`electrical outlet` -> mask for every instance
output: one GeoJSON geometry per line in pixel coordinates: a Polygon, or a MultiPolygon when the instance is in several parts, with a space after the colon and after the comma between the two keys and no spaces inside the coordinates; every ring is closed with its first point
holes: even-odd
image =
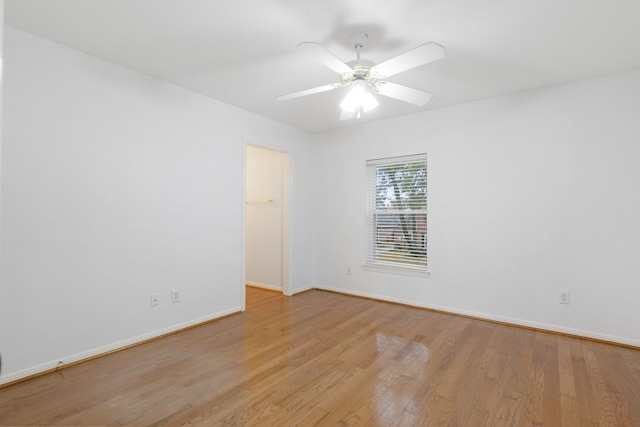
{"type": "Polygon", "coordinates": [[[181,290],[179,289],[173,289],[171,292],[172,299],[172,303],[175,303],[180,302],[181,296],[181,290]]]}
{"type": "Polygon", "coordinates": [[[154,293],[152,294],[151,295],[151,307],[155,307],[159,305],[159,295],[158,293],[154,293]]]}
{"type": "Polygon", "coordinates": [[[351,268],[352,267],[348,266],[346,268],[346,273],[347,275],[351,275],[351,268]]]}
{"type": "Polygon", "coordinates": [[[561,290],[559,293],[559,303],[562,304],[570,304],[570,292],[567,290],[561,290]]]}

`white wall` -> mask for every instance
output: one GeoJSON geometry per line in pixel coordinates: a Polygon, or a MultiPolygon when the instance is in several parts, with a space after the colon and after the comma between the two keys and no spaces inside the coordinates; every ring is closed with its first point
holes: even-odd
{"type": "Polygon", "coordinates": [[[640,235],[640,125],[640,70],[421,113],[322,134],[318,170],[326,172],[318,178],[324,184],[316,204],[321,219],[317,236],[317,281],[319,287],[537,326],[640,345],[640,290],[637,277],[640,235]],[[365,163],[366,159],[428,152],[429,279],[362,271],[365,215],[365,163]],[[571,305],[558,304],[558,290],[571,291],[571,305]],[[346,275],[347,265],[353,274],[346,275]]]}
{"type": "Polygon", "coordinates": [[[291,239],[296,263],[292,271],[292,287],[305,288],[312,284],[313,258],[309,243],[307,188],[312,177],[310,135],[286,126],[11,28],[5,28],[4,148],[2,170],[2,299],[0,303],[0,348],[2,352],[4,382],[67,362],[240,309],[243,295],[242,232],[244,140],[260,141],[261,145],[284,149],[292,153],[292,169],[297,179],[291,192],[299,204],[292,208],[293,230],[291,239]],[[182,303],[170,304],[170,289],[182,288],[182,303]],[[150,308],[150,293],[160,293],[160,307],[150,308]]]}
{"type": "Polygon", "coordinates": [[[283,213],[284,153],[252,146],[247,146],[246,171],[246,283],[275,290],[282,290],[283,213]]]}

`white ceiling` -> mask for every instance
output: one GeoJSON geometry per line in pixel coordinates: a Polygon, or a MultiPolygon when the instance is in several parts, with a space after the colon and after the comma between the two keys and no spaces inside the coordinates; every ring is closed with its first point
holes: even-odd
{"type": "Polygon", "coordinates": [[[436,108],[640,67],[640,0],[312,0],[5,0],[6,24],[265,116],[314,132],[436,108]],[[345,93],[345,88],[287,101],[276,101],[276,96],[339,81],[337,74],[295,48],[302,41],[318,41],[345,62],[355,59],[355,52],[349,44],[349,35],[356,30],[368,33],[369,41],[361,57],[379,63],[429,41],[434,41],[444,46],[447,55],[444,59],[389,78],[393,82],[432,92],[435,96],[426,107],[416,107],[388,98],[380,97],[380,106],[359,119],[340,122],[338,105],[345,93]]]}

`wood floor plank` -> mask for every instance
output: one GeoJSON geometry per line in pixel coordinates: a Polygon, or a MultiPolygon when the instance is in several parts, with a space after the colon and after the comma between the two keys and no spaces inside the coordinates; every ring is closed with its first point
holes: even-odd
{"type": "Polygon", "coordinates": [[[247,312],[239,314],[0,390],[0,425],[72,425],[313,426],[409,426],[428,425],[489,426],[518,425],[576,426],[603,425],[640,426],[640,350],[616,346],[321,291],[310,291],[291,298],[256,288],[247,288],[247,312]]]}

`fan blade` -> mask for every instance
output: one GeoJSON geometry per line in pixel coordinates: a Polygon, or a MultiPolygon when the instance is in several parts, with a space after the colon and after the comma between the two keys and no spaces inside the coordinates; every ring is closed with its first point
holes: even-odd
{"type": "Polygon", "coordinates": [[[353,111],[342,109],[341,108],[341,112],[339,120],[349,120],[355,118],[357,114],[357,109],[354,109],[353,111]]]}
{"type": "Polygon", "coordinates": [[[280,101],[284,100],[288,100],[296,98],[314,94],[329,91],[335,89],[341,86],[342,84],[336,83],[326,85],[305,90],[279,96],[276,99],[280,101]]]}
{"type": "Polygon", "coordinates": [[[298,48],[304,51],[326,66],[339,74],[352,73],[353,69],[343,62],[320,44],[313,42],[303,42],[298,45],[298,48]]]}
{"type": "Polygon", "coordinates": [[[440,45],[434,42],[430,42],[388,60],[371,68],[370,72],[376,79],[385,78],[402,72],[428,63],[440,59],[444,57],[444,48],[440,45]]]}
{"type": "Polygon", "coordinates": [[[385,96],[400,100],[414,105],[421,106],[425,105],[432,97],[431,93],[401,85],[385,81],[381,81],[376,84],[374,88],[375,92],[385,96]]]}

